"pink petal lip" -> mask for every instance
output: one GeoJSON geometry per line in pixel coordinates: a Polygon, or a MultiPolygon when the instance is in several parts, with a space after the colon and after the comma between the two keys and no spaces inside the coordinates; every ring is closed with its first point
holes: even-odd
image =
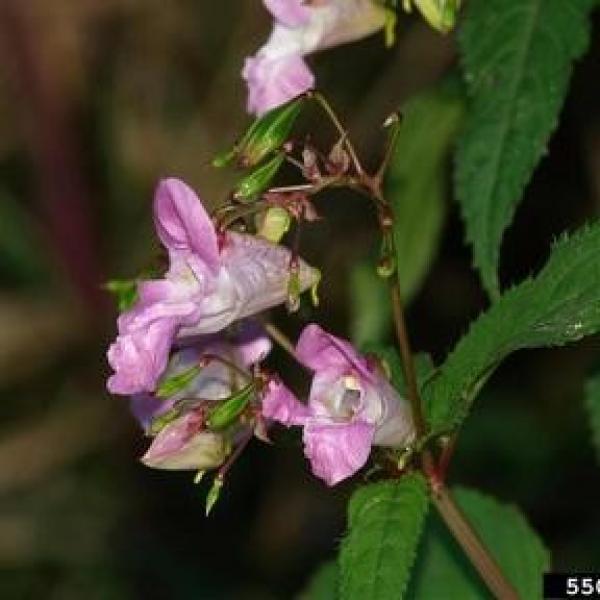
{"type": "Polygon", "coordinates": [[[260,116],[272,109],[283,104],[313,88],[315,83],[314,76],[302,56],[297,54],[292,54],[275,58],[261,55],[260,51],[256,56],[247,58],[243,69],[242,74],[248,85],[248,93],[247,108],[248,112],[260,116]]]}
{"type": "Polygon", "coordinates": [[[370,454],[374,431],[374,425],[359,421],[347,424],[322,423],[309,421],[305,427],[303,436],[305,447],[305,455],[309,459],[314,474],[324,480],[329,486],[333,486],[345,479],[353,475],[365,465],[370,454]]]}
{"type": "Polygon", "coordinates": [[[172,252],[192,252],[201,259],[214,275],[220,266],[217,238],[215,227],[195,192],[181,180],[174,178],[169,178],[161,181],[156,189],[154,205],[155,224],[158,235],[166,249],[172,252]]]}

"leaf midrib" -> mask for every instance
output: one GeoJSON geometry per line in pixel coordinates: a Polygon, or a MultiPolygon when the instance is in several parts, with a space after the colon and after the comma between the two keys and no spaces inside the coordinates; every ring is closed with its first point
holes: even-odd
{"type": "MultiPolygon", "coordinates": [[[[524,40],[517,56],[517,66],[512,84],[509,89],[508,101],[504,105],[502,124],[500,131],[500,140],[496,151],[493,155],[490,183],[487,187],[487,192],[483,197],[491,197],[497,186],[500,161],[504,151],[509,132],[513,122],[512,115],[512,108],[523,81],[524,67],[532,45],[533,35],[539,15],[542,0],[532,0],[531,18],[528,23],[524,40]]],[[[494,273],[492,282],[486,282],[486,287],[492,286],[490,292],[495,300],[499,295],[497,273],[494,273]]],[[[490,240],[489,221],[484,221],[483,226],[485,233],[484,239],[490,240]]],[[[479,265],[483,272],[485,264],[479,265]]],[[[500,252],[496,248],[493,252],[500,252]]]]}

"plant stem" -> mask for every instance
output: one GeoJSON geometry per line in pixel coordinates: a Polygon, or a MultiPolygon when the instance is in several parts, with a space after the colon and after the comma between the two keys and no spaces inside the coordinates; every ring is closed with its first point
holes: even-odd
{"type": "Polygon", "coordinates": [[[426,428],[421,405],[416,376],[413,357],[406,325],[401,299],[401,291],[398,277],[394,275],[394,280],[391,286],[391,292],[393,312],[396,334],[401,354],[403,371],[407,386],[408,394],[408,398],[411,406],[412,414],[417,435],[418,438],[424,433],[426,428]]]}
{"type": "Polygon", "coordinates": [[[266,320],[262,320],[262,323],[268,335],[280,346],[287,352],[296,360],[298,360],[294,346],[290,339],[276,326],[266,320]]]}
{"type": "Polygon", "coordinates": [[[348,132],[339,119],[337,115],[325,97],[318,92],[313,92],[313,96],[326,113],[342,138],[347,151],[358,175],[360,176],[364,174],[364,170],[359,160],[356,152],[348,136],[348,132]]]}
{"type": "Polygon", "coordinates": [[[461,510],[454,501],[450,493],[443,484],[432,485],[432,500],[441,517],[483,580],[495,597],[504,600],[519,600],[519,596],[513,585],[506,579],[500,568],[469,523],[461,510]]]}

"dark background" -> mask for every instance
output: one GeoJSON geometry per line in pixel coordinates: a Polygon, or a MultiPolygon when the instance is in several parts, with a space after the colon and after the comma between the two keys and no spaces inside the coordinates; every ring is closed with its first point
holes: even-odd
{"type": "MultiPolygon", "coordinates": [[[[108,277],[131,276],[154,260],[157,248],[151,225],[152,188],[162,175],[179,175],[197,188],[208,207],[224,200],[232,177],[207,166],[212,156],[233,140],[247,123],[244,86],[238,75],[245,55],[252,53],[268,33],[269,20],[259,1],[123,0],[2,0],[0,10],[0,597],[9,599],[284,598],[297,593],[320,562],[332,556],[343,531],[345,504],[354,482],[329,489],[310,475],[295,434],[278,433],[274,448],[254,442],[232,471],[219,504],[208,521],[203,515],[205,487],[192,485],[189,474],[150,471],[136,461],[146,445],[122,398],[110,398],[103,388],[107,370],[103,351],[115,332],[115,310],[100,286],[108,277]]],[[[451,481],[474,486],[520,506],[551,548],[555,570],[600,568],[600,483],[582,403],[582,380],[599,356],[597,338],[566,349],[518,352],[490,380],[465,427],[450,474],[451,481]]],[[[595,35],[589,55],[577,66],[559,127],[504,240],[501,274],[505,285],[517,281],[541,267],[554,237],[596,216],[600,205],[600,135],[599,42],[595,35]]],[[[396,47],[386,51],[380,36],[315,57],[319,84],[350,126],[365,156],[379,151],[380,124],[387,113],[454,67],[454,39],[438,36],[414,18],[401,18],[396,47]]],[[[440,251],[422,290],[408,310],[414,347],[441,360],[487,302],[474,272],[456,207],[451,198],[440,251]]],[[[342,193],[336,201],[318,204],[324,218],[305,238],[304,254],[325,271],[321,308],[292,317],[286,326],[292,334],[308,319],[317,319],[338,334],[348,334],[351,301],[347,281],[352,263],[367,256],[376,236],[374,218],[357,198],[342,193]]],[[[273,360],[294,380],[289,362],[277,356],[273,360]]]]}

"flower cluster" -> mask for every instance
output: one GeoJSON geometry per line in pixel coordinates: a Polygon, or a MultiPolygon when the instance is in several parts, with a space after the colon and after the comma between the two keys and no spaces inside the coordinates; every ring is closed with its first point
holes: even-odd
{"type": "Polygon", "coordinates": [[[299,294],[318,283],[319,273],[286,247],[266,241],[256,235],[217,228],[192,189],[180,180],[168,179],[160,182],[155,195],[154,212],[157,235],[168,253],[169,264],[163,278],[139,282],[135,303],[118,318],[118,336],[108,351],[108,360],[114,372],[107,381],[109,391],[131,397],[131,409],[152,442],[141,461],[151,468],[204,471],[219,468],[217,477],[220,482],[231,462],[252,436],[268,441],[268,428],[274,423],[302,427],[305,453],[315,474],[331,486],[359,471],[367,461],[373,445],[404,447],[413,440],[414,430],[408,405],[391,386],[377,363],[360,355],[349,342],[333,336],[314,324],[308,324],[299,338],[293,356],[313,377],[308,403],[300,402],[277,375],[268,373],[262,365],[271,350],[271,341],[255,316],[287,300],[292,279],[299,294]]]}

